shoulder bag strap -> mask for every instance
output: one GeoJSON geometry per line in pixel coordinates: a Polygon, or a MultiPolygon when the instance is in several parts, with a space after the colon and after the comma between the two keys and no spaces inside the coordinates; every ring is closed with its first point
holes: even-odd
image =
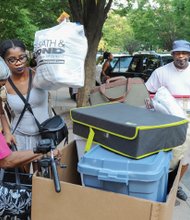
{"type": "Polygon", "coordinates": [[[29,103],[28,102],[30,94],[32,83],[32,75],[30,71],[29,74],[29,79],[28,88],[27,97],[25,98],[18,89],[13,82],[9,76],[8,80],[10,84],[17,94],[22,100],[25,104],[25,105],[22,111],[15,127],[13,130],[12,134],[14,133],[23,116],[25,112],[28,108],[29,111],[29,105],[28,107],[29,103]]]}
{"type": "Polygon", "coordinates": [[[57,114],[54,108],[52,106],[51,109],[54,116],[57,115],[57,114]]]}
{"type": "MultiPolygon", "coordinates": [[[[25,105],[23,110],[15,127],[17,127],[20,121],[23,116],[23,115],[26,110],[30,111],[30,112],[33,116],[39,129],[41,128],[39,121],[37,119],[34,114],[31,106],[29,102],[28,103],[29,97],[29,96],[32,84],[32,75],[30,71],[29,80],[29,84],[27,98],[24,97],[17,88],[14,84],[12,81],[11,83],[12,79],[10,82],[11,85],[18,95],[22,100],[23,101],[25,105]]],[[[15,132],[15,129],[14,130],[15,132]]]]}

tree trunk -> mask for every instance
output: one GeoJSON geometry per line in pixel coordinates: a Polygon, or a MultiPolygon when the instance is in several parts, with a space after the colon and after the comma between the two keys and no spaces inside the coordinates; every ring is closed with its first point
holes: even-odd
{"type": "Polygon", "coordinates": [[[95,86],[96,60],[96,56],[98,45],[102,35],[102,31],[103,25],[107,17],[107,14],[110,9],[113,0],[109,0],[108,2],[105,0],[78,0],[80,1],[73,0],[69,0],[69,3],[71,11],[73,18],[74,21],[79,22],[84,25],[85,33],[87,38],[88,44],[88,50],[85,62],[85,84],[83,88],[79,89],[79,91],[77,101],[77,106],[84,106],[88,105],[88,101],[91,88],[95,86]]]}

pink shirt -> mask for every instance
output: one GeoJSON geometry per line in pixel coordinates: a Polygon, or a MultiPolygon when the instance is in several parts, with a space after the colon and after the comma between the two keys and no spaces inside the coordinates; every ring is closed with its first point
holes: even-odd
{"type": "Polygon", "coordinates": [[[3,159],[11,154],[11,151],[5,140],[5,139],[1,132],[0,133],[0,159],[3,159]]]}

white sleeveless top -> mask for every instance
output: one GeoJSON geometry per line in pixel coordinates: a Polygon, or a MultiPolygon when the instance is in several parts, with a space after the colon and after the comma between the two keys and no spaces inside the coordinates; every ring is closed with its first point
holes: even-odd
{"type": "MultiPolygon", "coordinates": [[[[35,88],[32,88],[30,92],[29,102],[32,108],[34,114],[37,119],[40,123],[49,118],[48,107],[48,93],[47,91],[35,88]]],[[[23,134],[32,135],[34,135],[38,133],[38,128],[36,124],[35,120],[32,114],[27,110],[26,110],[16,130],[23,134]]],[[[16,124],[24,107],[24,103],[23,102],[19,96],[15,94],[11,94],[7,93],[7,100],[11,108],[14,113],[14,117],[12,121],[11,126],[12,131],[13,131],[16,124]]],[[[26,95],[23,96],[26,98],[26,95]]]]}

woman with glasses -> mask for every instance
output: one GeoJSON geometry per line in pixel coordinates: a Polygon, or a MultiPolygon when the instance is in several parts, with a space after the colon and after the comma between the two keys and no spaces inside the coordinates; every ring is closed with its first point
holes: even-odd
{"type": "MultiPolygon", "coordinates": [[[[29,97],[28,101],[32,108],[34,114],[37,119],[40,123],[49,118],[48,107],[48,92],[44,90],[38,89],[31,86],[30,93],[29,92],[29,87],[30,75],[32,80],[35,74],[33,70],[28,67],[28,60],[24,43],[16,39],[12,40],[6,40],[1,43],[0,48],[0,55],[4,60],[11,72],[10,78],[13,83],[24,97],[27,98],[27,94],[29,93],[29,97]]],[[[28,109],[25,110],[23,115],[20,121],[19,118],[23,110],[25,104],[21,98],[17,94],[15,90],[8,80],[5,84],[7,102],[11,109],[12,114],[10,126],[8,122],[3,114],[1,114],[1,119],[2,127],[6,140],[8,144],[15,143],[19,151],[20,150],[31,150],[35,147],[39,140],[38,129],[37,125],[33,116],[28,109]]]]}
{"type": "MultiPolygon", "coordinates": [[[[42,155],[40,154],[34,154],[32,150],[28,150],[16,152],[12,152],[6,142],[4,137],[0,131],[0,168],[9,168],[18,166],[30,163],[32,161],[38,159],[40,159],[42,155]]],[[[6,84],[7,80],[10,75],[10,71],[8,67],[2,58],[0,56],[0,90],[6,84]]],[[[1,107],[3,106],[0,106],[0,113],[1,121],[3,121],[4,123],[5,117],[4,112],[2,108],[1,107]]],[[[59,158],[61,157],[61,153],[59,149],[55,149],[54,152],[54,157],[55,155],[58,159],[59,158]]]]}

